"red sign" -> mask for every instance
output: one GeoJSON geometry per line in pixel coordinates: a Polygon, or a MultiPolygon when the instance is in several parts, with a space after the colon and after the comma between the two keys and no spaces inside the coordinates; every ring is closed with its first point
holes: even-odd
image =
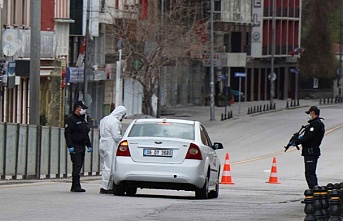
{"type": "Polygon", "coordinates": [[[204,43],[206,42],[208,38],[207,36],[208,36],[205,23],[203,19],[202,19],[198,21],[194,28],[194,31],[198,37],[199,37],[201,42],[204,43]]]}

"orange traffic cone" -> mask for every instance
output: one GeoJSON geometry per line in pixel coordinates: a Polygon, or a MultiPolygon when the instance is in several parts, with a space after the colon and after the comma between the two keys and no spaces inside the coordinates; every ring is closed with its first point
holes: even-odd
{"type": "Polygon", "coordinates": [[[236,184],[233,182],[232,181],[230,166],[229,159],[229,155],[230,154],[226,153],[226,157],[224,166],[223,170],[222,177],[220,184],[236,184]]]}
{"type": "Polygon", "coordinates": [[[269,181],[265,183],[276,184],[281,184],[278,181],[277,174],[276,159],[274,156],[271,170],[269,181]]]}

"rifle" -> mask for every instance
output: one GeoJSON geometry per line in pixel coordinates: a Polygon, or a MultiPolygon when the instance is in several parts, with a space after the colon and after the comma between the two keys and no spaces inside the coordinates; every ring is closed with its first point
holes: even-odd
{"type": "MultiPolygon", "coordinates": [[[[298,135],[302,135],[304,133],[305,129],[308,125],[302,125],[299,131],[293,134],[288,143],[285,147],[284,145],[285,151],[283,152],[286,152],[289,148],[294,141],[295,143],[295,140],[300,136],[298,135]]],[[[299,150],[301,149],[297,146],[299,145],[296,145],[297,150],[299,150]]]]}

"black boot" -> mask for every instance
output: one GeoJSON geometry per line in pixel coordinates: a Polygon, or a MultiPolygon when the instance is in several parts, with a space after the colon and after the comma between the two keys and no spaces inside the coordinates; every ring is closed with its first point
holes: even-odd
{"type": "Polygon", "coordinates": [[[77,187],[73,189],[71,189],[71,192],[86,192],[86,190],[81,188],[82,187],[77,187]]]}
{"type": "Polygon", "coordinates": [[[113,194],[113,190],[106,190],[102,188],[100,190],[100,194],[113,194]]]}
{"type": "Polygon", "coordinates": [[[73,179],[72,186],[70,190],[72,192],[86,192],[86,190],[81,188],[80,182],[79,178],[74,178],[73,176],[73,179]]]}

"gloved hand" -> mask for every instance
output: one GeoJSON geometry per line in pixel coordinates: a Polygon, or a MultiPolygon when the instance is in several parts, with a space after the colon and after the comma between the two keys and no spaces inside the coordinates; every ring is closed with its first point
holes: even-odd
{"type": "Polygon", "coordinates": [[[300,134],[298,137],[299,140],[303,138],[302,134],[301,136],[300,134]]]}
{"type": "Polygon", "coordinates": [[[69,149],[68,147],[69,153],[74,153],[75,150],[74,147],[70,147],[69,149]]]}
{"type": "Polygon", "coordinates": [[[92,152],[92,147],[88,147],[87,153],[88,151],[89,153],[92,152]]]}

